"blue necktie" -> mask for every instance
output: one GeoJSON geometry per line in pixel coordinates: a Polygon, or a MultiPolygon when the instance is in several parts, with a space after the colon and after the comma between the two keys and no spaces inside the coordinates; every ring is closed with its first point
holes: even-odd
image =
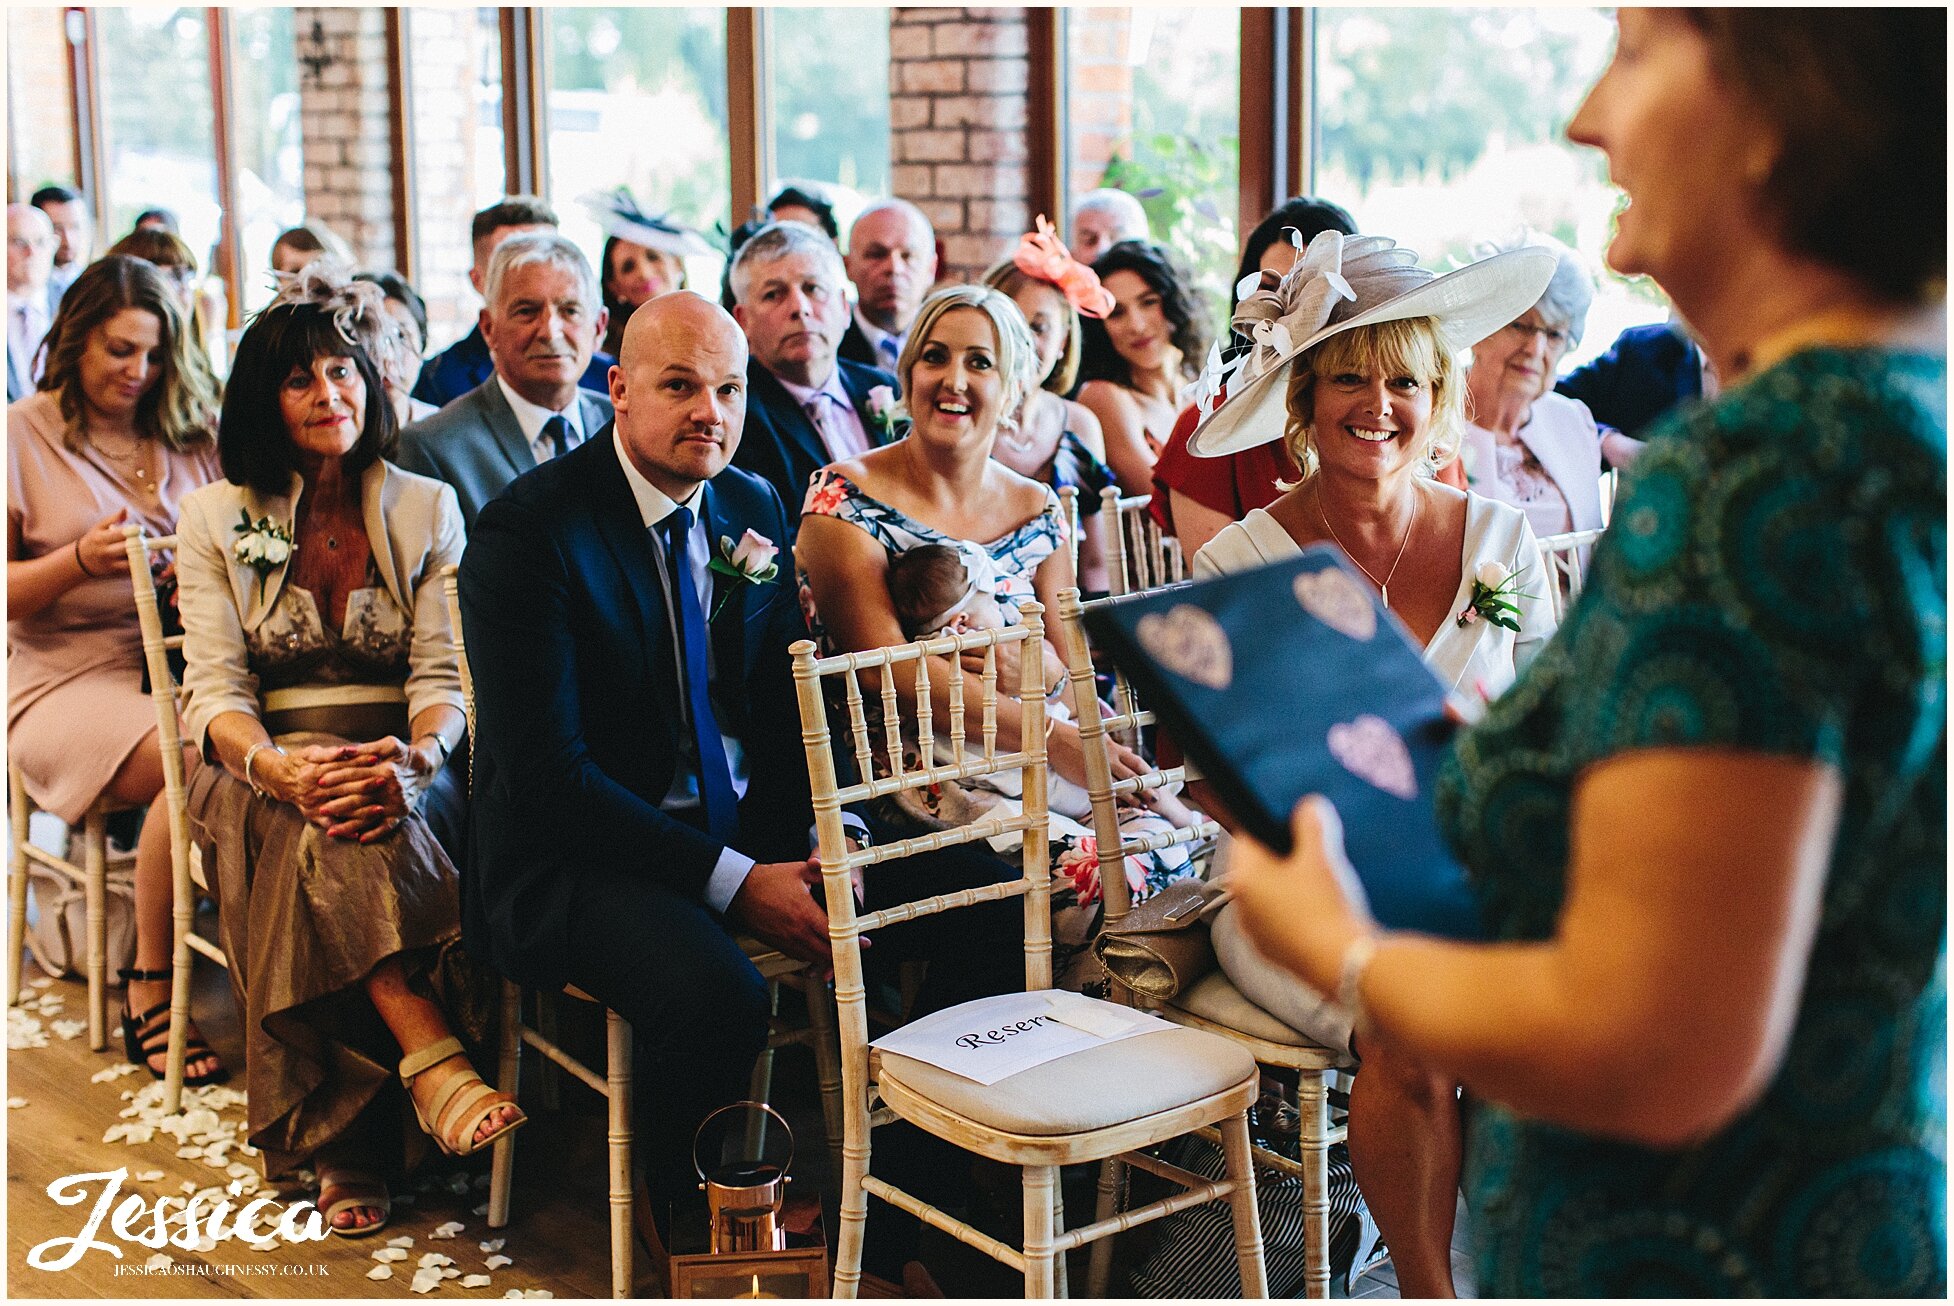
{"type": "Polygon", "coordinates": [[[554,457],[560,457],[567,452],[570,433],[569,423],[561,414],[551,415],[543,426],[541,434],[551,445],[554,457]]]}
{"type": "Polygon", "coordinates": [[[708,833],[722,844],[730,844],[738,825],[737,800],[724,747],[709,694],[710,661],[707,623],[692,577],[690,559],[693,513],[682,505],[660,524],[665,536],[689,714],[694,737],[700,795],[708,833]]]}
{"type": "Polygon", "coordinates": [[[885,335],[877,343],[877,353],[884,370],[895,373],[900,355],[900,343],[892,336],[885,335]]]}

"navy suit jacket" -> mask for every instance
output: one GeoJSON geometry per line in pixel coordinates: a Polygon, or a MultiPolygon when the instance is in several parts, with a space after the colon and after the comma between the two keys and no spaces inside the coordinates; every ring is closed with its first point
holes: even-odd
{"type": "Polygon", "coordinates": [[[1599,423],[1640,439],[1644,427],[1680,404],[1701,397],[1701,356],[1696,346],[1679,330],[1666,323],[1626,328],[1605,353],[1569,374],[1556,385],[1558,392],[1585,403],[1599,423]]]}
{"type": "Polygon", "coordinates": [[[881,362],[874,347],[853,317],[852,311],[848,325],[837,349],[837,358],[863,367],[880,368],[881,362]]]}
{"type": "MultiPolygon", "coordinates": [[[[461,893],[466,944],[514,980],[541,986],[562,984],[562,960],[577,943],[569,929],[583,868],[600,864],[659,882],[700,900],[723,847],[692,822],[660,809],[681,757],[681,689],[657,555],[614,450],[612,427],[518,478],[478,516],[459,572],[463,627],[476,701],[471,837],[461,893]]],[[[723,732],[742,740],[749,774],[734,848],[762,862],[805,857],[812,814],[788,646],[806,636],[786,556],[776,579],[735,586],[714,572],[714,607],[726,600],[711,624],[714,707],[723,732]]],[[[770,485],[730,467],[707,484],[702,509],[711,539],[739,539],[749,527],[776,542],[786,538],[787,516],[770,485]]]]}
{"type": "MultiPolygon", "coordinates": [[[[790,538],[797,526],[801,506],[813,473],[833,461],[806,412],[773,374],[756,360],[749,359],[746,415],[741,440],[732,462],[769,482],[780,495],[790,518],[790,538]]],[[[887,372],[843,360],[837,363],[843,388],[850,397],[873,447],[889,442],[868,412],[867,394],[873,387],[886,386],[894,393],[894,378],[887,372]]]]}
{"type": "MultiPolygon", "coordinates": [[[[412,397],[442,408],[486,381],[494,372],[493,358],[478,325],[448,349],[426,361],[411,393],[412,397]]],[[[617,359],[598,349],[578,382],[581,388],[606,397],[609,393],[608,372],[617,359]]]]}

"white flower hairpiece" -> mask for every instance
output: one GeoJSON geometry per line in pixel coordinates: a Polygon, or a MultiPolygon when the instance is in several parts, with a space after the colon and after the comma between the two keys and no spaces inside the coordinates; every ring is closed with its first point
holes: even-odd
{"type": "Polygon", "coordinates": [[[349,345],[366,350],[378,363],[390,350],[389,338],[390,316],[385,312],[385,292],[373,282],[354,280],[352,271],[329,257],[316,258],[294,273],[275,273],[279,285],[269,308],[311,303],[329,315],[339,336],[349,345]]]}

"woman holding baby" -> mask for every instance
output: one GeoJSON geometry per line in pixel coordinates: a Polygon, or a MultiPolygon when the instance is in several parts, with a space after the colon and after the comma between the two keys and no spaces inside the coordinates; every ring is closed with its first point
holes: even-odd
{"type": "MultiPolygon", "coordinates": [[[[1022,312],[1006,294],[984,286],[958,286],[939,292],[923,305],[897,366],[911,426],[908,438],[821,470],[810,485],[796,549],[805,612],[824,653],[874,649],[954,629],[1017,623],[1019,606],[1034,599],[1052,614],[1059,590],[1074,584],[1058,497],[1049,485],[1020,474],[991,457],[1001,418],[1015,412],[1037,377],[1040,355],[1022,312]]],[[[1083,751],[1073,716],[1098,704],[1065,704],[1062,690],[1047,735],[1052,777],[1055,940],[1061,952],[1083,953],[1099,915],[1096,857],[1078,855],[1090,833],[1083,751]]],[[[890,818],[926,827],[964,824],[1009,794],[943,785],[927,807],[908,805],[890,818]]],[[[1138,898],[1188,870],[1179,849],[1128,870],[1138,898]]],[[[950,677],[965,677],[967,704],[979,701],[976,655],[961,671],[945,661],[932,673],[937,719],[947,720],[950,677]]],[[[998,748],[1017,746],[1017,703],[999,699],[998,748]]],[[[1178,803],[1163,794],[1130,819],[1191,820],[1178,803]]],[[[1114,744],[1114,775],[1123,779],[1147,769],[1139,755],[1114,744]]],[[[1063,686],[1062,668],[1048,627],[1046,685],[1063,686]]],[[[1000,648],[1002,682],[1013,683],[1016,645],[1000,648]]],[[[897,686],[906,713],[913,705],[916,686],[905,676],[897,686]]]]}

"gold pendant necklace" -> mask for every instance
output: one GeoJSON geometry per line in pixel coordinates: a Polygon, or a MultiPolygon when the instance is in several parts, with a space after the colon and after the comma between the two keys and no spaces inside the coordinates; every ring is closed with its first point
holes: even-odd
{"type": "Polygon", "coordinates": [[[1414,527],[1420,500],[1414,491],[1412,508],[1398,552],[1389,571],[1381,582],[1371,573],[1348,547],[1343,545],[1324,509],[1322,495],[1319,487],[1316,501],[1320,516],[1331,535],[1333,540],[1349,559],[1379,590],[1384,605],[1389,608],[1388,584],[1394,576],[1407,548],[1414,527]]]}
{"type": "Polygon", "coordinates": [[[160,498],[160,487],[144,465],[145,441],[139,435],[133,447],[123,454],[114,453],[104,446],[98,439],[91,435],[88,443],[107,460],[134,478],[137,488],[152,498],[160,498]]]}

